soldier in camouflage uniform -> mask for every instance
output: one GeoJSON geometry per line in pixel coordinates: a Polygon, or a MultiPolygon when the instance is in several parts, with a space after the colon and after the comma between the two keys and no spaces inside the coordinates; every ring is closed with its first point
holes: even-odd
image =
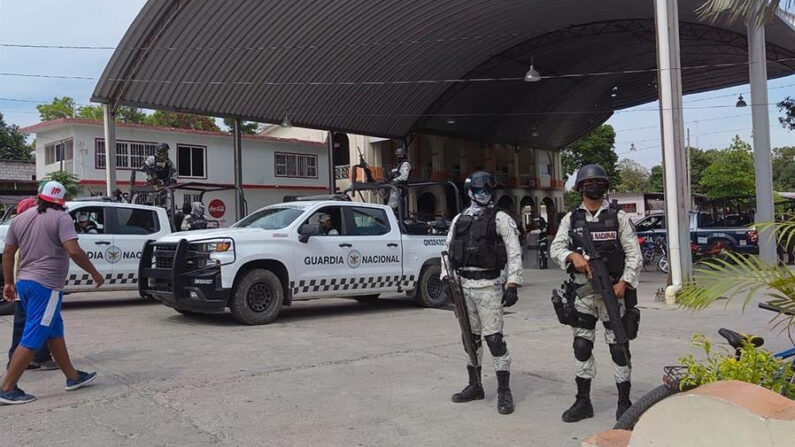
{"type": "Polygon", "coordinates": [[[452,401],[458,403],[484,399],[484,392],[481,381],[481,368],[483,353],[481,337],[485,339],[493,358],[498,382],[498,413],[509,414],[515,410],[509,384],[511,359],[503,335],[503,308],[514,305],[518,298],[517,289],[522,283],[521,247],[518,236],[519,232],[515,222],[509,215],[495,209],[493,203],[496,181],[493,175],[484,171],[477,171],[469,176],[465,183],[465,189],[471,201],[471,206],[453,219],[446,243],[451,268],[456,270],[450,273],[442,266],[441,279],[454,274],[460,278],[469,316],[470,324],[477,350],[478,364],[474,365],[468,359],[469,384],[459,393],[452,395],[452,401]]]}
{"type": "Polygon", "coordinates": [[[575,188],[583,194],[583,203],[579,208],[565,215],[561,221],[555,238],[550,247],[550,255],[564,270],[577,272],[575,280],[579,285],[574,305],[577,316],[577,323],[573,325],[573,348],[577,364],[576,379],[577,389],[576,402],[561,415],[564,422],[574,422],[594,416],[590,398],[590,384],[596,373],[596,363],[592,352],[597,321],[601,321],[605,328],[604,338],[609,347],[614,366],[614,377],[618,391],[617,420],[630,406],[631,371],[629,361],[623,354],[629,355],[629,341],[626,345],[626,352],[617,342],[607,312],[603,297],[594,294],[588,280],[591,275],[590,267],[583,253],[582,236],[586,224],[591,232],[596,250],[607,262],[622,317],[630,307],[629,316],[640,315],[634,307],[637,301],[636,292],[643,260],[634,228],[628,217],[623,211],[612,206],[604,199],[609,183],[609,177],[600,165],[584,165],[577,173],[575,188]]]}

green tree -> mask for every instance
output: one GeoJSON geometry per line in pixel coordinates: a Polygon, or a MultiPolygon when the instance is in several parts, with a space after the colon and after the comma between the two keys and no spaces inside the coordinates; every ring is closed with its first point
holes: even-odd
{"type": "Polygon", "coordinates": [[[42,182],[50,181],[53,180],[63,184],[66,189],[65,200],[71,200],[81,193],[83,188],[80,183],[80,179],[76,175],[63,171],[54,171],[42,179],[42,182]]]}
{"type": "Polygon", "coordinates": [[[795,146],[773,148],[772,169],[773,180],[775,189],[782,191],[793,191],[794,189],[792,189],[794,185],[791,180],[782,180],[786,172],[791,171],[790,173],[785,175],[788,177],[795,171],[795,167],[791,168],[789,167],[795,165],[795,146]]]}
{"type": "Polygon", "coordinates": [[[599,164],[606,170],[611,181],[611,185],[617,185],[620,181],[620,175],[617,168],[618,156],[614,150],[615,136],[615,132],[612,126],[608,125],[601,125],[589,134],[569,146],[562,151],[561,156],[564,177],[564,181],[584,164],[599,164]]]}
{"type": "Polygon", "coordinates": [[[206,116],[158,110],[147,117],[146,124],[148,124],[165,127],[209,131],[220,131],[213,118],[206,116]]]}
{"type": "Polygon", "coordinates": [[[656,165],[651,168],[649,177],[648,181],[649,185],[649,192],[664,192],[664,182],[663,169],[661,165],[656,165]]]}
{"type": "MultiPolygon", "coordinates": [[[[240,130],[242,134],[256,134],[259,129],[259,123],[250,121],[241,121],[240,130]]],[[[230,118],[223,118],[223,123],[232,131],[234,123],[234,119],[230,118]]]]}
{"type": "Polygon", "coordinates": [[[707,168],[715,162],[718,152],[716,149],[704,150],[694,147],[689,147],[690,161],[690,171],[691,189],[693,193],[706,193],[701,184],[702,175],[707,168]]]}
{"type": "Polygon", "coordinates": [[[73,98],[65,96],[61,98],[55,97],[51,103],[47,104],[41,104],[36,106],[42,121],[47,121],[64,118],[73,118],[75,115],[75,103],[73,98]]]}
{"type": "Polygon", "coordinates": [[[627,159],[623,159],[618,163],[618,167],[620,174],[620,182],[612,188],[617,192],[648,192],[650,189],[649,182],[650,174],[649,170],[633,160],[627,159]]]}
{"type": "Polygon", "coordinates": [[[739,136],[735,136],[731,145],[722,151],[718,151],[715,161],[703,171],[699,184],[709,199],[728,196],[753,196],[755,191],[754,161],[750,145],[741,140],[739,136]]]}
{"type": "Polygon", "coordinates": [[[564,192],[564,210],[570,210],[576,207],[579,207],[582,202],[582,197],[581,193],[577,191],[572,189],[564,192]]]}
{"type": "MultiPolygon", "coordinates": [[[[115,118],[116,122],[132,124],[145,124],[148,116],[139,108],[127,106],[119,106],[116,111],[115,118]]],[[[88,106],[83,106],[78,109],[78,117],[86,119],[100,120],[104,120],[104,113],[102,105],[86,105],[88,106]]]]}
{"type": "Polygon", "coordinates": [[[783,127],[789,130],[795,130],[795,99],[788,97],[783,100],[777,104],[778,110],[784,113],[784,117],[779,117],[779,121],[783,127]]]}
{"type": "Polygon", "coordinates": [[[776,190],[786,192],[790,192],[795,191],[795,163],[789,163],[781,172],[775,183],[776,190]]]}
{"type": "Polygon", "coordinates": [[[18,126],[14,124],[8,125],[4,120],[2,113],[0,113],[0,160],[22,160],[27,161],[32,160],[32,147],[26,143],[27,134],[20,131],[18,126]]]}

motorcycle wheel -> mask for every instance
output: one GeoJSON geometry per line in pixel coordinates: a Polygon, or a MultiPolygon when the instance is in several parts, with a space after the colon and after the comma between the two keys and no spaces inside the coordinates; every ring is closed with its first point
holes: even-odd
{"type": "Polygon", "coordinates": [[[669,274],[669,263],[667,257],[667,255],[662,255],[659,259],[657,263],[657,269],[662,272],[667,274],[668,272],[669,274]]]}

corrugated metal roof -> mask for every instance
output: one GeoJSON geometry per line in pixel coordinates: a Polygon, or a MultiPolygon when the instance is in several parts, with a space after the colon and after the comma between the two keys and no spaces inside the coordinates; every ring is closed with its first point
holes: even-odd
{"type": "MultiPolygon", "coordinates": [[[[623,0],[582,1],[578,0],[300,0],[278,1],[242,0],[150,0],[143,8],[114,53],[91,97],[94,101],[278,123],[287,115],[295,125],[387,137],[402,137],[412,132],[436,133],[470,139],[557,149],[610,118],[612,111],[656,100],[656,45],[651,1],[623,0]],[[521,81],[531,62],[547,79],[532,84],[521,81]],[[567,77],[563,75],[597,72],[610,74],[567,77]]],[[[749,79],[744,24],[716,28],[698,22],[692,12],[703,0],[679,1],[682,67],[683,71],[684,92],[691,93],[745,83],[749,79]]],[[[767,27],[769,78],[795,73],[795,31],[779,19],[767,27]]]]}

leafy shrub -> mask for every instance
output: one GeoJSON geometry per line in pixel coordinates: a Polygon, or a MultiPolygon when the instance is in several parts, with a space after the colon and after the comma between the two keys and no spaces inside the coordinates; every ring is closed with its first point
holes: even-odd
{"type": "Polygon", "coordinates": [[[748,342],[741,348],[739,359],[727,349],[723,349],[719,352],[713,352],[710,339],[700,333],[694,335],[691,341],[693,345],[702,348],[706,355],[706,359],[699,361],[692,354],[680,359],[680,363],[688,369],[680,383],[681,388],[697,386],[722,380],[736,380],[755,384],[779,393],[786,390],[783,394],[791,399],[795,399],[795,386],[793,382],[794,371],[790,360],[775,358],[771,352],[763,348],[758,348],[748,342]]]}

